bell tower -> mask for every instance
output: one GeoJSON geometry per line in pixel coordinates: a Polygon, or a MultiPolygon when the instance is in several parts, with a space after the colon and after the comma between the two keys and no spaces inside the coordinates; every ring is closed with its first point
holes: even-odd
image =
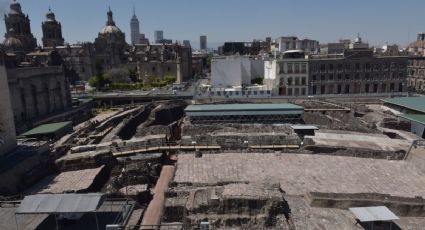
{"type": "Polygon", "coordinates": [[[51,11],[50,7],[48,11],[46,14],[46,19],[42,24],[43,37],[42,39],[44,48],[45,47],[63,46],[64,44],[64,40],[62,36],[61,22],[56,21],[55,16],[55,14],[51,11]]]}

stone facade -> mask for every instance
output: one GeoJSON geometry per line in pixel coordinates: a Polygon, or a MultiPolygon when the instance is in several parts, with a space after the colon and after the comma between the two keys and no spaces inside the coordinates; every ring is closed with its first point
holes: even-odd
{"type": "Polygon", "coordinates": [[[43,40],[42,38],[44,48],[45,47],[49,47],[62,46],[64,45],[64,39],[62,36],[62,32],[61,23],[57,21],[56,21],[54,13],[53,13],[50,8],[48,12],[46,15],[46,21],[42,22],[43,40]]]}
{"type": "Polygon", "coordinates": [[[417,92],[425,92],[425,57],[409,57],[408,74],[409,80],[408,85],[410,90],[413,90],[417,92]]]}
{"type": "Polygon", "coordinates": [[[382,93],[405,92],[407,89],[407,65],[408,61],[407,57],[399,56],[395,56],[377,57],[373,56],[373,51],[368,49],[360,50],[345,50],[344,55],[332,56],[312,56],[309,61],[310,71],[309,77],[310,87],[309,92],[311,95],[328,94],[351,94],[374,93],[382,93]]]}
{"type": "Polygon", "coordinates": [[[162,80],[166,77],[175,77],[177,84],[189,80],[192,76],[192,71],[191,48],[180,44],[139,44],[133,46],[129,54],[130,63],[137,63],[137,66],[140,80],[144,82],[149,82],[157,80],[162,80]]]}
{"type": "Polygon", "coordinates": [[[0,98],[1,96],[0,105],[0,156],[5,154],[12,150],[16,147],[16,137],[15,128],[13,120],[13,112],[11,104],[9,88],[7,80],[6,70],[3,61],[3,53],[2,55],[0,65],[0,98]]]}
{"type": "Polygon", "coordinates": [[[99,33],[94,43],[96,55],[96,61],[100,61],[105,69],[109,69],[117,67],[121,64],[126,62],[126,58],[124,54],[127,46],[125,39],[125,35],[115,24],[112,11],[110,9],[107,13],[107,22],[106,24],[99,33]]]}
{"type": "Polygon", "coordinates": [[[21,44],[23,52],[29,52],[33,50],[37,47],[37,42],[35,38],[31,32],[30,24],[30,20],[28,16],[23,13],[21,7],[20,3],[15,0],[10,4],[10,9],[8,14],[4,16],[5,23],[6,27],[6,31],[7,31],[5,35],[6,39],[5,44],[8,38],[14,38],[19,40],[21,44]]]}
{"type": "Polygon", "coordinates": [[[9,87],[16,129],[18,133],[22,132],[32,125],[36,121],[62,111],[70,107],[71,106],[71,102],[68,83],[64,73],[63,68],[60,64],[59,66],[36,66],[21,68],[11,68],[6,71],[9,87]]]}
{"type": "Polygon", "coordinates": [[[94,74],[95,55],[95,51],[93,43],[83,43],[81,44],[71,45],[52,47],[48,47],[44,50],[56,50],[60,55],[67,69],[70,83],[73,83],[73,80],[83,80],[88,81],[94,74]]]}

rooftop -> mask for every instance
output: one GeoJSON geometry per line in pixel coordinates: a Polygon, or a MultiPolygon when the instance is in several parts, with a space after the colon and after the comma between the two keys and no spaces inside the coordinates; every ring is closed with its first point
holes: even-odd
{"type": "Polygon", "coordinates": [[[63,122],[46,124],[41,125],[22,134],[22,136],[27,136],[40,135],[51,134],[55,133],[69,125],[73,123],[69,121],[65,121],[67,122],[63,122]]]}
{"type": "Polygon", "coordinates": [[[415,114],[403,114],[399,115],[399,116],[408,120],[413,121],[418,123],[423,124],[425,125],[425,115],[415,114]]]}
{"type": "Polygon", "coordinates": [[[425,113],[425,97],[421,97],[399,97],[388,99],[383,99],[382,101],[385,103],[393,104],[399,106],[407,108],[413,110],[423,113],[425,113]]]}
{"type": "Polygon", "coordinates": [[[287,110],[303,110],[305,109],[301,106],[295,105],[293,104],[286,103],[282,104],[212,104],[194,105],[190,105],[184,110],[187,112],[196,112],[217,111],[261,111],[268,110],[266,111],[287,110]]]}

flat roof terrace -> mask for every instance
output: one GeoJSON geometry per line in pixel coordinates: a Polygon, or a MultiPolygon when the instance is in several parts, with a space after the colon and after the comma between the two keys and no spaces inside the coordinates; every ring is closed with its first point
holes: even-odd
{"type": "Polygon", "coordinates": [[[275,183],[279,183],[282,189],[289,195],[302,195],[308,192],[339,193],[371,193],[388,194],[394,196],[406,197],[425,196],[423,186],[425,179],[425,174],[411,166],[410,162],[336,156],[293,154],[279,154],[249,153],[225,153],[223,154],[204,154],[201,158],[197,158],[192,154],[184,154],[178,155],[177,169],[174,180],[178,184],[192,184],[196,186],[215,185],[220,183],[253,182],[269,181],[275,183]]]}

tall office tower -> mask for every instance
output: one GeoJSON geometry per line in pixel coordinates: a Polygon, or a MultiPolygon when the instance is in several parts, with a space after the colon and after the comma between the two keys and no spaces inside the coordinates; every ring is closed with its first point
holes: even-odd
{"type": "Polygon", "coordinates": [[[203,35],[201,36],[200,37],[200,49],[203,50],[207,50],[207,36],[203,35]]]}
{"type": "Polygon", "coordinates": [[[133,5],[133,15],[130,22],[131,34],[131,43],[134,44],[138,44],[140,39],[140,26],[139,21],[135,13],[135,8],[133,5]]]}
{"type": "Polygon", "coordinates": [[[156,31],[154,33],[154,37],[155,43],[162,43],[160,42],[164,40],[164,32],[161,30],[156,31]]]}

